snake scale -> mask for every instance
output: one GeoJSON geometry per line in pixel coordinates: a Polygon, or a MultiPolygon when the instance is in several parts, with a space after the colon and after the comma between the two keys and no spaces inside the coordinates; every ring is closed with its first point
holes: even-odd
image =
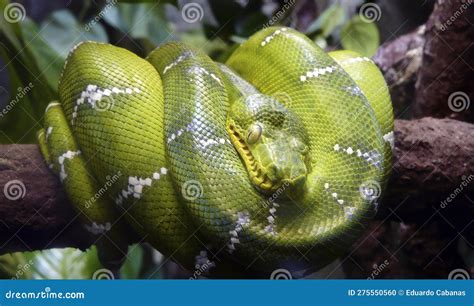
{"type": "Polygon", "coordinates": [[[106,44],[85,41],[70,51],[59,84],[59,102],[51,102],[45,112],[44,128],[38,134],[40,147],[46,161],[59,177],[72,203],[83,216],[85,230],[96,236],[101,261],[120,264],[132,230],[168,257],[190,270],[206,265],[209,270],[224,261],[267,273],[276,269],[285,269],[294,273],[323,267],[342,253],[358,238],[367,221],[376,211],[381,191],[389,174],[393,141],[393,113],[388,90],[382,75],[370,59],[349,51],[338,51],[326,53],[301,33],[287,27],[270,27],[257,32],[235,50],[224,64],[217,63],[198,50],[177,42],[166,43],[153,51],[144,59],[124,49],[106,44]]]}

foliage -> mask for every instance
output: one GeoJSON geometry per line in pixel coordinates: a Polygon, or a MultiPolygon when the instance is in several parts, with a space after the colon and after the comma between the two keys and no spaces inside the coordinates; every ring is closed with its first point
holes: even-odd
{"type": "MultiPolygon", "coordinates": [[[[85,252],[73,248],[55,249],[40,251],[18,253],[12,253],[0,256],[0,278],[21,279],[90,279],[94,277],[94,273],[103,268],[98,260],[96,248],[94,247],[85,252]]],[[[141,245],[131,245],[127,257],[120,271],[120,277],[126,279],[135,279],[145,277],[154,276],[148,271],[143,271],[142,265],[145,252],[141,245]]]]}
{"type": "Polygon", "coordinates": [[[368,23],[363,21],[359,16],[355,16],[342,28],[341,33],[341,43],[344,48],[358,52],[363,55],[369,56],[374,55],[379,45],[379,36],[377,27],[372,23],[368,23]]]}

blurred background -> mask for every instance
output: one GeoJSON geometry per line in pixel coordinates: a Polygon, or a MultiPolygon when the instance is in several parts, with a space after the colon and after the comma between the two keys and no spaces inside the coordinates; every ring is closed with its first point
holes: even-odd
{"type": "MultiPolygon", "coordinates": [[[[158,45],[168,41],[179,40],[201,49],[218,62],[226,59],[235,46],[263,27],[278,25],[290,26],[304,33],[325,50],[345,48],[356,51],[368,57],[374,56],[381,45],[414,30],[426,22],[433,9],[434,1],[430,0],[369,1],[357,0],[242,0],[146,1],[142,4],[137,1],[95,0],[80,0],[14,1],[15,6],[4,0],[0,0],[4,17],[0,24],[0,109],[17,100],[19,105],[0,117],[0,143],[35,143],[35,132],[40,128],[42,115],[47,104],[56,97],[58,78],[69,50],[80,41],[90,40],[106,42],[128,49],[141,56],[145,56],[158,45]]],[[[403,235],[410,236],[414,231],[407,225],[404,229],[399,222],[387,221],[385,226],[374,234],[373,244],[353,256],[342,265],[337,263],[312,277],[347,278],[433,278],[445,277],[446,269],[440,271],[438,261],[419,263],[406,258],[416,256],[418,244],[411,253],[401,252],[396,261],[384,261],[383,247],[403,235]]],[[[6,254],[0,257],[0,278],[27,279],[46,279],[97,278],[97,272],[102,270],[93,247],[87,253],[74,249],[55,249],[31,252],[6,254]]],[[[130,247],[128,258],[121,271],[121,278],[150,278],[189,277],[172,264],[162,265],[162,256],[146,244],[141,244],[130,247]]],[[[396,110],[397,117],[407,117],[407,111],[403,108],[396,110]]],[[[456,266],[463,260],[457,254],[450,266],[456,266]]],[[[450,246],[459,254],[457,243],[450,246]]]]}

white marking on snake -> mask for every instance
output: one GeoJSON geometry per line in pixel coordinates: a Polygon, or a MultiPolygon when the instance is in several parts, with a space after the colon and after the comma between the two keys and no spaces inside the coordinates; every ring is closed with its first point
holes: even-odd
{"type": "Polygon", "coordinates": [[[331,192],[331,189],[329,183],[325,183],[324,185],[325,191],[331,195],[339,205],[344,205],[344,200],[339,198],[337,193],[335,192],[331,192]]]}
{"type": "Polygon", "coordinates": [[[190,52],[186,52],[181,55],[174,61],[170,64],[165,67],[163,71],[163,74],[166,74],[168,70],[169,70],[184,60],[190,57],[191,53],[190,52]]]}
{"type": "Polygon", "coordinates": [[[46,133],[45,138],[47,142],[49,137],[50,136],[53,129],[53,127],[49,126],[46,131],[46,133]]]}
{"type": "Polygon", "coordinates": [[[105,224],[98,224],[95,222],[94,222],[90,225],[84,225],[85,229],[89,231],[91,233],[95,235],[103,234],[111,229],[111,224],[112,223],[108,222],[104,225],[105,224]]]}
{"type": "Polygon", "coordinates": [[[109,89],[104,89],[97,86],[98,85],[89,84],[81,93],[79,98],[77,99],[73,110],[71,124],[74,124],[74,121],[77,116],[79,106],[87,102],[92,108],[95,108],[97,104],[102,98],[104,96],[110,96],[113,94],[127,94],[140,93],[141,91],[138,87],[132,88],[125,88],[121,89],[116,87],[109,89]]]}
{"type": "Polygon", "coordinates": [[[167,143],[171,143],[170,142],[175,140],[179,137],[186,131],[188,132],[191,131],[191,124],[189,124],[184,128],[180,129],[176,132],[171,134],[167,139],[167,143]]]}
{"type": "Polygon", "coordinates": [[[356,86],[344,86],[343,89],[344,90],[350,93],[351,95],[356,96],[363,96],[363,93],[360,87],[356,86]]]}
{"type": "Polygon", "coordinates": [[[56,102],[52,102],[48,104],[45,110],[45,114],[51,107],[60,105],[60,103],[56,102]]]}
{"type": "MultiPolygon", "coordinates": [[[[204,148],[205,148],[212,145],[222,145],[227,143],[228,145],[232,145],[232,144],[229,139],[220,137],[214,137],[216,138],[200,139],[199,141],[200,145],[204,148]]],[[[180,129],[176,132],[171,134],[167,139],[167,143],[171,143],[173,141],[177,140],[180,136],[184,134],[184,132],[191,132],[191,133],[196,129],[193,129],[193,123],[189,123],[185,128],[180,129]]]]}
{"type": "Polygon", "coordinates": [[[229,233],[231,237],[229,243],[227,244],[228,252],[232,254],[235,249],[235,245],[240,243],[240,241],[238,237],[239,233],[242,231],[243,227],[248,225],[249,223],[250,225],[250,216],[248,212],[238,212],[237,217],[238,217],[235,228],[233,230],[229,231],[229,233]]]}
{"type": "Polygon", "coordinates": [[[269,42],[275,38],[275,37],[288,30],[287,28],[281,28],[283,29],[278,29],[276,30],[271,34],[265,37],[261,44],[262,47],[269,43],[271,43],[269,42]]]}
{"type": "Polygon", "coordinates": [[[353,216],[356,211],[356,207],[350,206],[346,206],[348,207],[344,207],[345,218],[348,220],[350,220],[354,217],[353,216]]]}
{"type": "Polygon", "coordinates": [[[221,86],[223,86],[223,84],[219,77],[213,73],[210,72],[204,68],[202,67],[196,66],[191,68],[187,71],[189,72],[197,74],[204,74],[209,76],[213,79],[221,86]]]}
{"type": "MultiPolygon", "coordinates": [[[[81,45],[87,41],[82,41],[73,46],[69,52],[69,54],[75,53],[73,52],[81,45]]],[[[90,41],[87,42],[90,43],[90,41]]]]}
{"type": "Polygon", "coordinates": [[[394,147],[394,135],[393,131],[392,131],[388,133],[383,136],[384,141],[389,143],[390,146],[392,151],[393,151],[394,147]]]}
{"type": "Polygon", "coordinates": [[[370,58],[366,57],[353,57],[355,58],[351,58],[343,60],[341,62],[342,65],[348,65],[361,62],[373,62],[370,58]]]}
{"type": "Polygon", "coordinates": [[[144,178],[136,176],[129,176],[127,188],[122,190],[120,194],[116,197],[115,201],[117,205],[121,205],[125,199],[128,199],[131,195],[134,198],[139,199],[143,193],[143,187],[150,187],[154,181],[160,180],[162,176],[167,175],[168,171],[164,166],[158,171],[154,172],[150,177],[146,177],[144,178]]]}
{"type": "Polygon", "coordinates": [[[200,143],[204,148],[211,145],[221,145],[226,143],[230,144],[230,140],[224,138],[212,139],[210,138],[206,140],[201,139],[200,142],[200,143]]]}
{"type": "Polygon", "coordinates": [[[382,159],[382,155],[376,151],[375,150],[366,152],[362,152],[359,148],[355,151],[352,147],[342,148],[339,144],[335,144],[333,148],[335,152],[339,152],[344,154],[351,155],[355,152],[356,154],[355,155],[360,158],[364,160],[369,164],[375,167],[380,169],[382,164],[381,159],[382,159]]]}
{"type": "MultiPolygon", "coordinates": [[[[231,145],[231,143],[229,139],[223,138],[210,138],[206,140],[202,139],[199,140],[201,145],[205,147],[212,145],[222,145],[227,143],[227,144],[231,145]]],[[[193,132],[192,123],[190,123],[184,128],[180,129],[176,132],[175,133],[171,133],[169,137],[167,137],[167,143],[171,143],[171,142],[176,140],[185,132],[193,132]]]]}
{"type": "Polygon", "coordinates": [[[265,227],[265,231],[275,236],[278,234],[275,229],[276,222],[275,222],[277,207],[279,207],[279,204],[274,202],[271,202],[271,205],[269,211],[270,214],[267,219],[269,223],[270,224],[265,227]]]}
{"type": "Polygon", "coordinates": [[[58,157],[58,163],[60,166],[60,180],[62,183],[67,176],[64,163],[66,159],[70,160],[76,156],[81,154],[81,151],[77,150],[79,151],[68,151],[64,153],[58,157]]]}
{"type": "Polygon", "coordinates": [[[315,68],[306,72],[306,73],[300,76],[300,81],[304,82],[312,78],[316,78],[320,76],[324,75],[328,73],[332,73],[340,69],[339,66],[335,65],[331,66],[329,66],[322,68],[315,68]]]}

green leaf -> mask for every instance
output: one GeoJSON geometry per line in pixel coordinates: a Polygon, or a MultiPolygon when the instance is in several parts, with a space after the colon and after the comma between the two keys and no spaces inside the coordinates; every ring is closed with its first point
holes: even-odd
{"type": "Polygon", "coordinates": [[[182,33],[180,36],[180,40],[186,44],[201,50],[207,54],[214,59],[227,49],[227,45],[222,39],[216,38],[212,40],[208,40],[206,37],[203,28],[198,30],[182,33]]]}
{"type": "Polygon", "coordinates": [[[170,40],[172,38],[170,34],[171,31],[168,27],[165,14],[164,6],[156,4],[130,4],[124,3],[112,7],[108,9],[103,18],[107,23],[135,39],[149,39],[155,46],[170,40]]]}
{"type": "MultiPolygon", "coordinates": [[[[48,102],[55,98],[55,89],[51,88],[38,66],[29,47],[30,41],[24,38],[22,34],[22,28],[24,24],[28,23],[28,19],[16,23],[6,22],[2,13],[0,15],[0,42],[0,56],[4,59],[5,65],[2,70],[6,68],[9,74],[10,86],[9,90],[10,96],[7,104],[1,109],[0,118],[0,143],[30,143],[36,141],[35,133],[39,126],[38,122],[48,102]]],[[[0,7],[4,7],[6,1],[0,1],[0,7]]]]}
{"type": "Polygon", "coordinates": [[[239,19],[239,22],[235,26],[235,35],[246,37],[250,36],[262,28],[262,26],[268,22],[268,17],[260,12],[254,12],[256,13],[247,14],[239,19]]]}
{"type": "Polygon", "coordinates": [[[306,32],[307,34],[311,34],[317,31],[320,31],[323,37],[327,37],[339,26],[343,24],[345,17],[345,11],[343,7],[339,4],[335,3],[325,10],[308,28],[306,32]]]}
{"type": "Polygon", "coordinates": [[[22,24],[21,29],[23,39],[29,43],[24,46],[29,50],[41,73],[45,78],[51,88],[56,89],[58,84],[59,76],[64,64],[64,58],[62,57],[45,42],[39,32],[38,28],[35,23],[28,18],[26,18],[22,24]]]}
{"type": "Polygon", "coordinates": [[[143,256],[144,252],[142,246],[138,244],[135,244],[131,246],[130,245],[127,257],[120,271],[122,278],[127,279],[135,279],[140,278],[140,273],[142,268],[143,256]]]}
{"type": "Polygon", "coordinates": [[[53,13],[43,23],[40,32],[41,32],[41,36],[48,44],[53,49],[62,57],[65,58],[69,52],[69,50],[80,42],[89,40],[103,42],[108,42],[108,38],[104,29],[100,23],[95,23],[92,25],[82,25],[77,20],[68,10],[61,10],[53,13]]]}
{"type": "Polygon", "coordinates": [[[352,50],[357,52],[365,56],[370,57],[374,55],[380,43],[379,32],[377,26],[373,23],[368,23],[363,21],[359,16],[355,16],[342,28],[340,40],[342,45],[344,49],[352,50]]]}
{"type": "MultiPolygon", "coordinates": [[[[23,91],[24,85],[19,73],[15,70],[15,66],[17,67],[21,65],[16,60],[10,62],[7,66],[10,81],[9,92],[10,96],[5,106],[0,109],[0,144],[13,143],[32,143],[36,141],[36,130],[34,120],[30,116],[35,114],[32,106],[34,97],[31,91],[26,95],[20,97],[19,93],[23,91]]],[[[0,54],[4,59],[9,60],[14,56],[8,53],[7,53],[5,49],[0,48],[0,54]]],[[[44,92],[45,96],[47,96],[47,92],[44,92]]],[[[42,101],[38,101],[38,106],[42,101]]]]}
{"type": "Polygon", "coordinates": [[[21,279],[90,279],[94,272],[98,270],[101,266],[97,258],[97,253],[94,247],[85,252],[72,248],[56,249],[52,249],[40,251],[28,252],[21,252],[12,253],[0,256],[0,275],[10,278],[21,279]]]}

